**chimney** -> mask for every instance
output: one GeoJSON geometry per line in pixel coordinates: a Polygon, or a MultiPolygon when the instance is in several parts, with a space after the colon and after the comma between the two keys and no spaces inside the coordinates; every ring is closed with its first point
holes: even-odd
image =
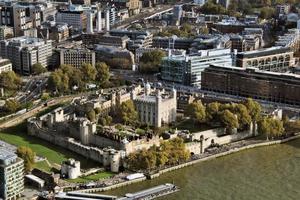
{"type": "Polygon", "coordinates": [[[93,17],[91,12],[88,12],[87,15],[87,29],[86,27],[87,30],[86,31],[87,33],[92,34],[93,32],[93,17]]]}
{"type": "Polygon", "coordinates": [[[101,11],[99,10],[97,14],[97,25],[96,29],[97,27],[97,32],[101,32],[102,30],[102,20],[101,11]]]}
{"type": "Polygon", "coordinates": [[[106,31],[108,32],[110,29],[110,14],[109,10],[106,10],[106,15],[105,19],[106,31]]]}

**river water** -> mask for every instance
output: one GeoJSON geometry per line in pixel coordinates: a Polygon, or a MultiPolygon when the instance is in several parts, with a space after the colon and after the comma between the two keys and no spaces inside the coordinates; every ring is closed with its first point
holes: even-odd
{"type": "Polygon", "coordinates": [[[179,192],[160,198],[166,200],[257,200],[296,200],[300,199],[300,139],[288,143],[258,148],[247,150],[223,157],[201,163],[175,171],[167,173],[153,180],[149,180],[106,192],[106,194],[111,194],[120,196],[126,193],[133,192],[151,187],[168,182],[173,182],[181,188],[179,192]]]}

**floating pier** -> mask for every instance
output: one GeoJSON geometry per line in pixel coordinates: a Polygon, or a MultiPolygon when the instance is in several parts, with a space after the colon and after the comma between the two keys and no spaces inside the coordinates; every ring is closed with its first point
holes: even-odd
{"type": "Polygon", "coordinates": [[[123,197],[119,197],[107,195],[97,194],[91,194],[78,192],[74,192],[60,193],[55,196],[55,199],[68,200],[149,200],[153,199],[173,193],[179,191],[179,188],[173,184],[167,183],[165,184],[164,184],[147,189],[134,193],[128,193],[123,197]]]}

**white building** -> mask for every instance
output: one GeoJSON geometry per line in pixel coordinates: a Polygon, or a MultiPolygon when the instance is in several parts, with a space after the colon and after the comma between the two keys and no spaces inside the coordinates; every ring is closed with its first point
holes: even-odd
{"type": "Polygon", "coordinates": [[[132,98],[139,116],[139,119],[142,124],[147,124],[151,126],[160,127],[164,124],[168,124],[176,121],[176,110],[177,106],[176,91],[174,88],[171,93],[165,93],[164,91],[156,90],[151,90],[151,86],[148,82],[145,86],[145,90],[143,94],[136,96],[135,97],[134,93],[132,98]]]}
{"type": "Polygon", "coordinates": [[[11,64],[10,60],[6,59],[1,59],[0,57],[0,74],[3,72],[12,71],[12,62],[11,64]]]}
{"type": "Polygon", "coordinates": [[[32,73],[32,69],[31,68],[33,64],[40,63],[43,67],[47,67],[50,64],[52,55],[52,40],[46,40],[39,38],[22,36],[18,37],[0,41],[0,55],[1,57],[10,59],[13,67],[15,71],[25,75],[28,75],[32,73]]]}
{"type": "Polygon", "coordinates": [[[61,168],[61,176],[65,178],[71,179],[75,179],[79,177],[81,175],[80,168],[80,162],[73,159],[70,159],[62,163],[61,168]]]}
{"type": "Polygon", "coordinates": [[[170,81],[183,84],[191,85],[200,86],[201,82],[201,72],[203,72],[205,68],[209,67],[212,64],[219,64],[225,66],[231,66],[233,62],[233,56],[230,49],[213,49],[209,50],[201,50],[196,54],[183,56],[171,56],[163,58],[161,67],[162,65],[161,75],[163,80],[170,81]]]}
{"type": "Polygon", "coordinates": [[[0,147],[0,199],[8,200],[12,200],[16,199],[21,196],[22,191],[23,193],[24,187],[24,162],[22,159],[18,158],[16,154],[9,151],[3,147],[0,147]]]}

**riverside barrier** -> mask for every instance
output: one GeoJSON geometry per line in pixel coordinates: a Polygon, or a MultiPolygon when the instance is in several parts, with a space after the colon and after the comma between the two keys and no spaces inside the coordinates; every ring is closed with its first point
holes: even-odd
{"type": "Polygon", "coordinates": [[[296,133],[295,136],[290,137],[285,139],[279,140],[270,141],[253,144],[247,145],[248,146],[239,147],[220,153],[212,155],[202,158],[185,163],[181,164],[175,166],[160,170],[159,172],[149,175],[146,177],[129,181],[127,181],[109,186],[105,187],[97,188],[93,188],[87,189],[77,190],[78,192],[91,193],[102,192],[114,189],[128,185],[146,180],[148,177],[148,179],[152,179],[156,178],[165,173],[172,171],[189,166],[202,162],[214,159],[220,157],[228,155],[245,150],[260,147],[267,146],[284,143],[300,138],[300,133],[296,133]]]}

